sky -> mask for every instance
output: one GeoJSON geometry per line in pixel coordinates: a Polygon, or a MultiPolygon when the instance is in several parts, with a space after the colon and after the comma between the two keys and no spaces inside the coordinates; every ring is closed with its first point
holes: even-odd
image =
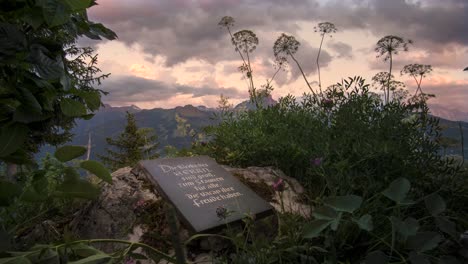
{"type": "MultiPolygon", "coordinates": [[[[378,40],[387,35],[394,35],[413,40],[408,52],[402,52],[394,56],[393,72],[397,80],[405,82],[410,93],[414,92],[416,83],[408,76],[400,75],[400,71],[407,63],[432,64],[433,72],[422,81],[423,92],[437,95],[431,104],[468,113],[468,71],[462,71],[468,64],[468,0],[284,0],[97,0],[98,5],[90,8],[88,13],[90,20],[102,23],[118,34],[118,39],[113,41],[94,41],[80,38],[79,45],[92,45],[99,55],[98,66],[104,73],[112,73],[100,88],[110,93],[102,101],[114,106],[135,105],[141,108],[168,108],[189,104],[216,107],[221,94],[230,98],[230,102],[235,104],[248,99],[248,82],[238,70],[242,61],[232,45],[227,31],[217,25],[223,16],[232,16],[236,21],[233,32],[245,29],[253,30],[260,42],[251,57],[255,86],[260,86],[273,76],[274,69],[273,43],[283,33],[294,36],[301,44],[296,56],[308,78],[316,89],[318,79],[316,59],[321,37],[313,28],[320,22],[332,22],[339,31],[325,37],[320,58],[322,87],[326,87],[350,76],[363,76],[370,84],[373,75],[381,71],[388,71],[389,64],[376,56],[374,49],[378,40]]],[[[274,99],[290,94],[298,97],[309,90],[294,62],[289,60],[288,68],[279,72],[273,83],[274,89],[272,93],[274,99]]]]}

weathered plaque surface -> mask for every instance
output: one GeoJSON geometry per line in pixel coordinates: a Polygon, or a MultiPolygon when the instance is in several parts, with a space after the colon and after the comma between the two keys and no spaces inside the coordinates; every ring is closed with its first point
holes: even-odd
{"type": "Polygon", "coordinates": [[[139,166],[150,180],[154,183],[161,195],[174,205],[183,219],[182,220],[195,232],[205,232],[244,218],[246,213],[255,215],[259,217],[265,216],[273,213],[273,207],[218,164],[211,158],[207,156],[197,156],[199,157],[176,158],[172,158],[140,161],[139,166]],[[230,213],[226,219],[220,218],[216,212],[219,207],[226,208],[230,213]]]}

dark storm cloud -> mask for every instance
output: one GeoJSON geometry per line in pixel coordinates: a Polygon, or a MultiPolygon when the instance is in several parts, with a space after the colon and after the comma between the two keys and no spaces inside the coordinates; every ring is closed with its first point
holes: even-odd
{"type": "Polygon", "coordinates": [[[446,44],[451,43],[455,43],[461,45],[468,45],[468,27],[468,7],[468,1],[462,0],[447,0],[441,1],[437,0],[423,1],[426,4],[418,4],[403,0],[373,0],[369,1],[355,0],[355,4],[351,9],[347,1],[331,1],[323,7],[324,13],[328,16],[323,15],[320,19],[330,19],[336,23],[340,28],[347,29],[357,28],[370,30],[376,36],[383,36],[391,34],[413,39],[417,45],[435,50],[439,49],[443,49],[446,44]]]}
{"type": "Polygon", "coordinates": [[[157,101],[166,100],[178,95],[192,95],[193,98],[209,95],[219,96],[221,93],[231,98],[242,98],[243,95],[236,88],[218,88],[203,86],[205,87],[195,87],[184,85],[165,83],[157,80],[153,80],[132,76],[119,76],[107,79],[104,83],[103,81],[102,89],[110,93],[103,100],[107,102],[126,102],[133,103],[151,101],[157,101]]]}
{"type": "Polygon", "coordinates": [[[270,55],[272,43],[265,42],[268,32],[274,31],[295,33],[299,28],[296,22],[301,19],[306,20],[312,16],[317,5],[313,0],[275,1],[220,0],[204,0],[198,1],[178,0],[145,1],[139,0],[130,2],[120,0],[111,2],[103,1],[101,5],[90,10],[90,18],[103,23],[118,34],[119,40],[129,45],[136,43],[140,44],[145,52],[154,56],[161,55],[166,57],[166,64],[170,66],[180,63],[192,58],[205,60],[210,63],[214,63],[224,60],[231,60],[238,59],[238,55],[234,51],[226,30],[221,28],[217,24],[222,16],[230,15],[237,20],[233,32],[246,28],[251,29],[258,35],[260,42],[258,50],[267,51],[264,55],[270,55]]]}
{"type": "MultiPolygon", "coordinates": [[[[236,19],[235,31],[246,28],[251,29],[259,35],[260,43],[256,52],[258,56],[271,57],[272,32],[286,32],[297,36],[299,28],[298,22],[305,21],[316,23],[320,21],[332,21],[339,30],[358,29],[368,30],[379,37],[391,34],[413,39],[417,47],[437,52],[445,49],[447,44],[452,43],[464,46],[468,45],[468,8],[468,0],[427,0],[422,4],[416,4],[412,1],[398,0],[329,0],[324,2],[315,0],[302,0],[284,1],[280,0],[262,1],[240,0],[166,0],[152,1],[136,0],[132,1],[116,0],[101,0],[100,6],[90,9],[90,18],[101,22],[118,33],[119,40],[129,45],[136,43],[140,44],[145,52],[153,56],[160,55],[166,57],[166,64],[170,66],[192,59],[201,59],[213,64],[222,60],[237,60],[238,56],[233,50],[226,31],[216,26],[221,17],[229,15],[236,19]]],[[[344,45],[336,44],[331,49],[344,49],[344,45]]]]}

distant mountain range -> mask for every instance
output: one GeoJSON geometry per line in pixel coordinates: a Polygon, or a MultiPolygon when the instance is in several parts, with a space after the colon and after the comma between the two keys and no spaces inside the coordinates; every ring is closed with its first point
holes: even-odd
{"type": "MultiPolygon", "coordinates": [[[[123,130],[126,124],[126,111],[134,113],[137,123],[140,128],[144,127],[153,128],[158,136],[161,151],[165,146],[169,145],[179,148],[189,147],[193,140],[192,135],[202,131],[204,127],[218,123],[215,117],[217,110],[203,106],[196,106],[189,105],[181,106],[171,109],[156,108],[147,110],[141,109],[136,106],[112,107],[114,106],[107,105],[99,110],[91,120],[78,120],[76,125],[72,132],[75,136],[70,144],[77,145],[87,145],[89,136],[91,137],[92,147],[91,158],[98,160],[97,154],[105,154],[105,149],[108,147],[105,138],[118,136],[123,130]]],[[[436,107],[431,107],[434,115],[447,117],[448,119],[440,118],[440,123],[444,128],[443,135],[460,141],[460,135],[458,121],[451,121],[456,119],[467,121],[467,115],[461,112],[453,111],[438,106],[436,107]]],[[[447,154],[460,155],[461,151],[460,144],[449,146],[446,151],[447,154]]],[[[250,101],[245,101],[234,107],[236,110],[245,109],[251,109],[256,108],[250,101]]],[[[45,146],[41,151],[37,158],[43,157],[46,152],[54,152],[53,146],[45,146]]],[[[463,133],[468,145],[468,123],[462,122],[463,133]]],[[[264,105],[273,105],[277,102],[270,97],[265,100],[264,105]]],[[[465,153],[468,153],[468,146],[465,146],[465,153]]]]}

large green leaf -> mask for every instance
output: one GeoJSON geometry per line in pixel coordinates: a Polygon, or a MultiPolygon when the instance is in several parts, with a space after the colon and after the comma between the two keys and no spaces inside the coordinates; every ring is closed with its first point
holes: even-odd
{"type": "Polygon", "coordinates": [[[443,198],[437,194],[431,194],[425,198],[425,203],[426,207],[431,215],[434,216],[436,216],[445,211],[446,207],[446,204],[443,198]]]}
{"type": "Polygon", "coordinates": [[[9,257],[5,258],[0,258],[0,264],[30,264],[31,262],[25,257],[9,257]]]}
{"type": "Polygon", "coordinates": [[[408,248],[415,250],[420,253],[436,248],[440,242],[441,242],[442,238],[437,232],[420,232],[415,235],[408,238],[407,244],[408,248]]]}
{"type": "Polygon", "coordinates": [[[75,12],[78,11],[82,11],[91,6],[92,2],[91,0],[63,0],[63,2],[67,5],[70,10],[75,12]]]}
{"type": "Polygon", "coordinates": [[[416,234],[419,229],[419,222],[415,219],[411,217],[407,218],[403,221],[401,219],[391,216],[393,217],[390,217],[392,224],[397,233],[401,236],[402,241],[406,241],[409,236],[412,236],[417,235],[416,234]]]}
{"type": "Polygon", "coordinates": [[[54,155],[58,160],[62,162],[66,162],[79,157],[83,155],[87,152],[87,148],[82,146],[78,146],[68,145],[67,146],[63,146],[59,148],[55,151],[54,155]]]}
{"type": "Polygon", "coordinates": [[[337,211],[352,213],[361,206],[362,200],[362,198],[358,196],[354,195],[349,195],[345,196],[339,196],[327,198],[324,202],[326,204],[337,211]]]}
{"type": "Polygon", "coordinates": [[[41,113],[42,112],[42,108],[39,102],[33,93],[28,89],[24,87],[18,87],[18,91],[19,91],[21,96],[20,101],[23,106],[27,107],[28,111],[31,112],[41,113]]]}
{"type": "Polygon", "coordinates": [[[78,117],[86,115],[87,113],[86,109],[83,103],[77,101],[69,98],[65,98],[60,101],[60,106],[63,113],[67,116],[74,117],[78,117]]]}
{"type": "Polygon", "coordinates": [[[96,254],[77,261],[72,261],[67,263],[70,264],[88,264],[103,263],[103,261],[111,258],[109,255],[105,254],[96,254]]]}
{"type": "Polygon", "coordinates": [[[463,264],[457,260],[454,256],[444,256],[439,259],[438,264],[463,264]]]}
{"type": "Polygon", "coordinates": [[[101,99],[98,91],[80,91],[79,94],[80,97],[83,98],[86,103],[86,104],[91,111],[93,111],[98,110],[101,105],[101,99]]]}
{"type": "Polygon", "coordinates": [[[361,229],[368,231],[372,231],[373,229],[373,225],[372,216],[368,214],[362,216],[357,220],[355,220],[355,221],[361,229]]]}
{"type": "Polygon", "coordinates": [[[91,183],[85,180],[80,179],[76,181],[66,181],[58,186],[55,195],[61,197],[73,198],[96,199],[99,194],[99,189],[91,183]]]}
{"type": "Polygon", "coordinates": [[[328,220],[332,220],[337,218],[338,216],[338,212],[332,208],[328,206],[322,206],[313,210],[312,216],[313,215],[316,219],[328,220]]]}
{"type": "Polygon", "coordinates": [[[389,258],[388,257],[386,254],[379,250],[378,251],[374,251],[368,254],[365,259],[365,264],[384,264],[388,263],[389,258]]]}
{"type": "Polygon", "coordinates": [[[398,178],[391,183],[387,189],[383,191],[383,195],[399,204],[403,203],[409,191],[411,186],[409,181],[405,178],[398,178]]]}
{"type": "Polygon", "coordinates": [[[15,111],[13,115],[13,121],[26,124],[45,120],[51,117],[53,115],[49,114],[45,114],[43,113],[34,112],[28,107],[24,105],[20,105],[15,111]]]}
{"type": "Polygon", "coordinates": [[[43,16],[47,24],[52,27],[64,24],[70,19],[70,13],[71,11],[65,1],[59,0],[39,0],[38,3],[43,9],[43,16]]]}
{"type": "Polygon", "coordinates": [[[93,247],[89,246],[85,244],[80,243],[78,244],[74,244],[70,246],[70,248],[76,256],[83,257],[83,258],[88,257],[94,255],[100,254],[104,254],[103,252],[93,247]]]}
{"type": "Polygon", "coordinates": [[[313,238],[319,236],[321,232],[327,228],[331,223],[331,221],[329,220],[322,220],[318,219],[320,220],[315,220],[305,225],[303,231],[303,237],[306,238],[313,238]]]}
{"type": "Polygon", "coordinates": [[[0,53],[2,57],[6,55],[13,56],[19,51],[20,51],[26,47],[26,38],[23,32],[20,31],[16,25],[5,23],[0,23],[0,53]]]}
{"type": "Polygon", "coordinates": [[[30,48],[30,56],[31,60],[34,64],[36,70],[39,75],[43,78],[48,80],[52,80],[59,79],[63,75],[64,71],[63,61],[59,55],[54,58],[48,56],[49,50],[42,45],[38,44],[32,44],[30,48]]]}
{"type": "Polygon", "coordinates": [[[23,146],[23,145],[27,139],[29,130],[27,126],[23,124],[17,123],[11,123],[11,124],[0,127],[0,157],[5,157],[11,154],[23,146]]]}
{"type": "Polygon", "coordinates": [[[96,161],[90,160],[86,161],[84,161],[80,163],[80,167],[92,173],[101,179],[109,183],[112,183],[112,177],[110,173],[107,168],[106,168],[100,163],[96,161]]]}
{"type": "Polygon", "coordinates": [[[453,222],[444,217],[436,217],[436,223],[439,229],[443,232],[451,236],[452,238],[457,239],[458,235],[456,229],[456,224],[453,222]]]}
{"type": "Polygon", "coordinates": [[[424,256],[415,252],[411,252],[409,255],[409,258],[408,258],[411,264],[431,264],[431,262],[424,256]]]}
{"type": "Polygon", "coordinates": [[[21,194],[21,188],[17,185],[13,183],[1,180],[0,181],[0,206],[7,206],[11,203],[13,199],[21,194]]]}

